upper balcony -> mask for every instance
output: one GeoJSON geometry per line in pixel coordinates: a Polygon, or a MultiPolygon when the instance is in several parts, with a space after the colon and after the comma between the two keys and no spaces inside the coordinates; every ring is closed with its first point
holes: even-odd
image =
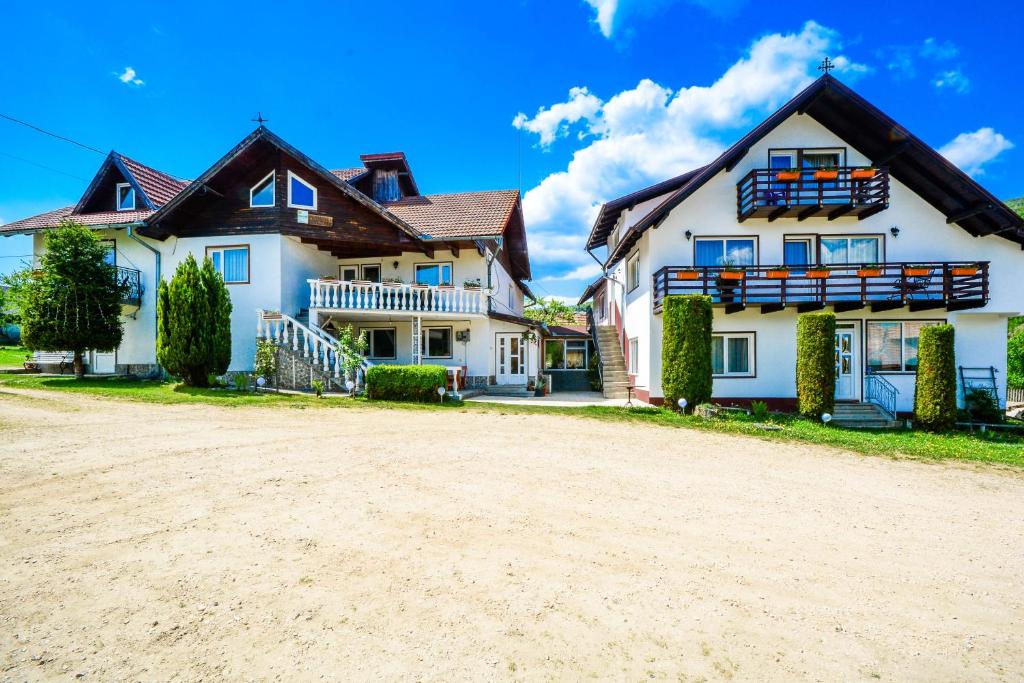
{"type": "Polygon", "coordinates": [[[841,167],[835,169],[754,169],[737,184],[738,222],[751,218],[766,218],[770,221],[780,218],[796,218],[801,221],[813,217],[827,217],[830,221],[843,216],[856,216],[863,219],[887,208],[889,204],[889,173],[885,168],[841,167]]]}
{"type": "Polygon", "coordinates": [[[141,307],[143,288],[141,278],[141,272],[138,270],[116,266],[116,277],[118,284],[125,286],[125,290],[120,302],[124,306],[137,308],[141,307]]]}
{"type": "Polygon", "coordinates": [[[703,294],[711,297],[713,304],[724,307],[726,314],[744,310],[749,306],[759,306],[762,313],[780,311],[791,306],[802,312],[818,310],[831,305],[837,313],[870,307],[873,313],[905,307],[912,311],[944,308],[951,311],[982,307],[989,301],[989,262],[903,263],[787,266],[783,265],[728,267],[663,267],[653,275],[653,305],[655,313],[660,313],[666,295],[703,294]]]}
{"type": "Polygon", "coordinates": [[[483,289],[475,287],[458,287],[452,286],[340,280],[328,278],[306,280],[310,287],[310,309],[321,309],[367,313],[378,313],[438,316],[443,315],[487,315],[487,294],[483,289]]]}

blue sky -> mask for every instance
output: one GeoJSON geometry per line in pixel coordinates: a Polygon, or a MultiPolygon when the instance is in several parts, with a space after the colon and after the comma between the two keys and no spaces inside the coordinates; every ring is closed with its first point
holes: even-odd
{"type": "MultiPolygon", "coordinates": [[[[253,128],[252,117],[262,110],[270,128],[328,167],[356,166],[359,153],[405,150],[423,193],[522,187],[537,293],[573,297],[594,276],[596,266],[581,247],[600,202],[706,162],[818,74],[814,68],[827,53],[842,66],[836,74],[926,141],[944,150],[1002,198],[1024,195],[1024,117],[1019,116],[1024,92],[1017,63],[1023,10],[1014,3],[948,2],[857,3],[751,2],[744,0],[524,0],[506,3],[406,2],[382,3],[293,2],[285,14],[278,3],[175,3],[174,12],[144,3],[18,3],[4,9],[1,112],[105,150],[112,148],[175,175],[193,178],[253,128]]],[[[76,202],[103,157],[0,119],[0,223],[76,202]]],[[[0,238],[0,273],[11,270],[30,249],[25,238],[0,238]]]]}

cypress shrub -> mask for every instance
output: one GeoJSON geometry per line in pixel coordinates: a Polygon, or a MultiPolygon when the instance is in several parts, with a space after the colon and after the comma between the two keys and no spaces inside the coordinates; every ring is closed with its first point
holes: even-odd
{"type": "Polygon", "coordinates": [[[835,377],[835,340],[836,320],[833,312],[803,314],[797,320],[797,353],[796,388],[799,412],[807,417],[818,418],[824,413],[831,413],[834,409],[835,377]]]}
{"type": "Polygon", "coordinates": [[[918,361],[914,401],[915,422],[923,428],[932,431],[947,431],[953,427],[957,418],[957,384],[954,349],[955,334],[953,325],[944,324],[921,328],[918,351],[918,361]]]}
{"type": "Polygon", "coordinates": [[[713,314],[711,297],[700,295],[671,296],[665,297],[663,305],[662,374],[662,388],[666,403],[670,407],[677,410],[679,398],[687,399],[687,411],[691,411],[699,404],[708,402],[712,395],[711,339],[713,314]]]}
{"type": "Polygon", "coordinates": [[[447,367],[436,365],[403,366],[399,365],[376,365],[369,368],[366,373],[367,396],[374,400],[385,400],[431,402],[437,402],[441,400],[437,393],[438,387],[447,386],[447,367]]]}

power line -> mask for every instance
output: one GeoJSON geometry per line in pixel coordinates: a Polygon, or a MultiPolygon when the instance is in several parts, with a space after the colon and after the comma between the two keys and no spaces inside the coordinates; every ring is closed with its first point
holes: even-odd
{"type": "Polygon", "coordinates": [[[75,140],[46,130],[34,125],[2,113],[0,113],[0,117],[27,127],[41,133],[70,143],[105,156],[107,153],[89,145],[79,142],[75,140]]]}
{"type": "Polygon", "coordinates": [[[1,155],[44,169],[89,183],[89,179],[48,166],[4,152],[0,152],[1,155]]]}

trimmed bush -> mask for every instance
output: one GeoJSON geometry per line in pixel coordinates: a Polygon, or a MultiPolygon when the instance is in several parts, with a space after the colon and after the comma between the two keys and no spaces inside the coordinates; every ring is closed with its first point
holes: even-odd
{"type": "Polygon", "coordinates": [[[1024,389],[1024,325],[1018,327],[1009,339],[1007,348],[1008,360],[1008,386],[1012,388],[1024,389]]]}
{"type": "Polygon", "coordinates": [[[817,420],[824,413],[831,413],[834,409],[835,377],[835,341],[836,319],[832,312],[803,314],[799,317],[797,323],[797,353],[796,386],[799,413],[817,420]]]}
{"type": "Polygon", "coordinates": [[[687,401],[687,411],[692,411],[697,405],[708,402],[712,395],[711,340],[713,313],[711,297],[700,295],[671,296],[665,297],[663,305],[662,373],[661,382],[666,405],[678,410],[678,400],[684,397],[687,401]]]}
{"type": "Polygon", "coordinates": [[[366,373],[367,394],[370,399],[381,400],[432,402],[441,401],[436,390],[442,386],[447,386],[447,367],[436,365],[405,366],[401,365],[374,365],[366,373]]]}
{"type": "Polygon", "coordinates": [[[953,326],[946,324],[921,328],[918,351],[918,361],[914,401],[915,422],[918,426],[931,431],[946,431],[954,427],[957,417],[957,380],[954,350],[955,335],[953,326]]]}

